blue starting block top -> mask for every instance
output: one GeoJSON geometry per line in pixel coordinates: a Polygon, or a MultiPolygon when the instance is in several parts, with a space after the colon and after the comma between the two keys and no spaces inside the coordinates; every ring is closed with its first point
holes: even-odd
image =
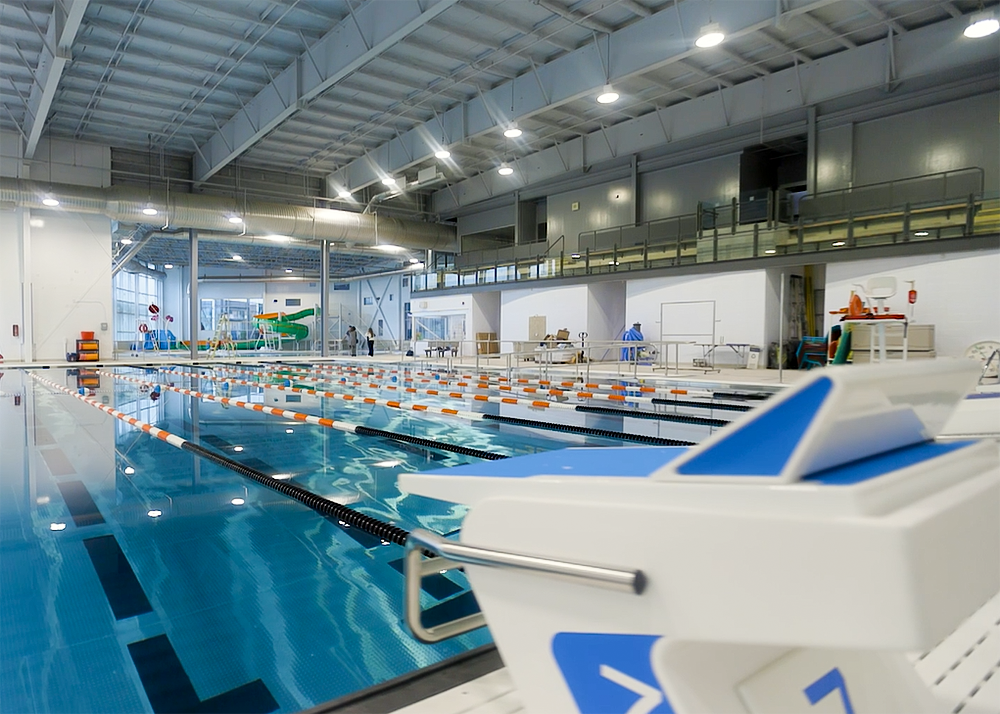
{"type": "Polygon", "coordinates": [[[476,476],[500,478],[522,478],[539,475],[562,475],[578,477],[594,476],[605,477],[647,477],[656,470],[685,452],[688,447],[668,446],[639,446],[635,447],[622,447],[568,448],[556,451],[539,453],[508,459],[470,464],[425,472],[429,474],[449,476],[476,476]]]}

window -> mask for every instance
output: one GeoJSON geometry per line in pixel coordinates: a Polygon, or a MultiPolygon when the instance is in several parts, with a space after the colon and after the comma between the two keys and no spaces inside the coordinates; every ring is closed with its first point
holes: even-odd
{"type": "Polygon", "coordinates": [[[335,283],[333,286],[333,290],[338,291],[350,291],[350,283],[335,283]]]}
{"type": "Polygon", "coordinates": [[[367,306],[373,305],[373,298],[371,297],[364,297],[363,300],[363,304],[367,306]]]}
{"type": "Polygon", "coordinates": [[[379,319],[377,325],[377,334],[378,338],[383,336],[383,330],[384,326],[383,321],[382,319],[379,319]]]}
{"type": "Polygon", "coordinates": [[[162,280],[155,276],[144,273],[121,271],[114,277],[113,284],[114,300],[115,340],[133,343],[138,337],[140,324],[145,324],[149,330],[169,328],[169,323],[165,323],[165,312],[157,315],[155,321],[148,307],[153,304],[162,308],[162,280]]]}
{"type": "Polygon", "coordinates": [[[301,298],[286,298],[284,302],[286,307],[296,307],[301,306],[301,298]]]}
{"type": "Polygon", "coordinates": [[[394,297],[392,293],[390,293],[388,297],[389,297],[389,301],[392,302],[394,297]]]}

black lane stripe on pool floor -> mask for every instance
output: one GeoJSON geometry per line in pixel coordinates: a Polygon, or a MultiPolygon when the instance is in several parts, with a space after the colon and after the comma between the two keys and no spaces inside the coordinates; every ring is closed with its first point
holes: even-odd
{"type": "Polygon", "coordinates": [[[77,528],[106,523],[91,495],[82,481],[71,481],[59,482],[57,485],[77,528]]]}
{"type": "Polygon", "coordinates": [[[83,541],[110,605],[116,620],[120,620],[151,612],[152,608],[131,566],[113,534],[87,539],[83,541]]]}
{"type": "Polygon", "coordinates": [[[268,714],[278,709],[278,704],[263,681],[258,679],[203,701],[199,698],[173,646],[166,635],[161,635],[129,644],[129,652],[153,710],[157,714],[268,714]]]}

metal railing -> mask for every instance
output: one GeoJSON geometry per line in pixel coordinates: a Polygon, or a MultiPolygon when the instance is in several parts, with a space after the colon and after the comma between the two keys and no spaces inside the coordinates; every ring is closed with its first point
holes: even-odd
{"type": "Polygon", "coordinates": [[[800,200],[795,222],[778,219],[794,214],[789,197],[770,192],[760,200],[740,202],[736,199],[715,207],[699,205],[697,213],[580,233],[576,250],[553,245],[542,251],[533,245],[514,247],[509,258],[504,254],[457,257],[453,267],[412,275],[413,292],[491,284],[629,272],[686,265],[904,243],[924,240],[937,241],[998,232],[997,197],[984,197],[984,170],[975,167],[820,193],[800,200]],[[521,256],[516,250],[531,248],[533,254],[521,256]],[[475,265],[480,257],[489,261],[475,265]],[[740,220],[752,216],[753,222],[740,220]]]}
{"type": "Polygon", "coordinates": [[[431,627],[425,627],[422,622],[420,600],[422,578],[429,575],[470,565],[515,569],[630,594],[641,595],[645,589],[647,579],[641,570],[632,570],[592,564],[560,560],[534,555],[477,547],[449,540],[428,531],[417,529],[409,534],[405,548],[404,572],[405,576],[405,615],[407,625],[416,638],[423,642],[434,643],[485,626],[487,621],[481,612],[431,627]],[[424,551],[436,556],[426,559],[422,556],[424,551]]]}

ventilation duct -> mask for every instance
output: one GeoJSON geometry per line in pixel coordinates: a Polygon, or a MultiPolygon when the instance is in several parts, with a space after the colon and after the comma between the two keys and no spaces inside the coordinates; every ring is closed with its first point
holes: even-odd
{"type": "MultiPolygon", "coordinates": [[[[325,240],[364,246],[391,245],[414,249],[458,253],[458,242],[455,228],[444,224],[410,221],[332,209],[309,207],[248,199],[244,201],[219,196],[177,193],[167,196],[166,201],[152,201],[161,219],[172,228],[186,228],[238,234],[244,231],[258,235],[276,234],[306,240],[325,240]],[[243,219],[243,224],[234,224],[229,220],[235,214],[243,219]]],[[[147,191],[141,187],[121,185],[104,188],[88,187],[6,178],[0,178],[0,203],[33,209],[53,210],[43,205],[42,199],[49,195],[59,200],[59,210],[81,213],[102,214],[123,223],[149,223],[151,218],[142,212],[149,202],[147,191]]]]}

